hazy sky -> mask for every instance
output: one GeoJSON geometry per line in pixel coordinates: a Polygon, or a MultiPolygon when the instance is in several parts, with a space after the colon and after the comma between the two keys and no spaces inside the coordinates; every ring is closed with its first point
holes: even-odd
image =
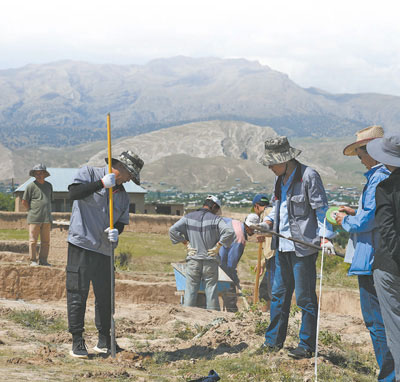
{"type": "Polygon", "coordinates": [[[239,57],[257,60],[273,69],[286,73],[302,87],[317,87],[335,93],[375,92],[400,95],[400,2],[395,0],[346,0],[317,1],[309,0],[243,0],[239,1],[233,0],[115,0],[111,1],[97,0],[3,0],[1,6],[0,41],[0,69],[18,67],[31,63],[42,63],[65,59],[80,60],[94,63],[143,64],[152,59],[180,55],[195,57],[211,56],[224,58],[239,57]]]}

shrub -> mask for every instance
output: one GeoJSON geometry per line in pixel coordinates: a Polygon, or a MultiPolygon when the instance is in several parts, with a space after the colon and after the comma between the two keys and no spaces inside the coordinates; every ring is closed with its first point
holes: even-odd
{"type": "Polygon", "coordinates": [[[336,344],[336,345],[340,343],[341,342],[341,338],[340,334],[329,332],[331,331],[326,330],[322,330],[319,334],[319,339],[322,344],[327,346],[336,344]]]}
{"type": "Polygon", "coordinates": [[[0,210],[3,211],[14,211],[15,199],[12,195],[3,193],[0,193],[0,210]]]}
{"type": "Polygon", "coordinates": [[[38,310],[13,310],[6,316],[11,320],[17,323],[26,327],[41,331],[48,332],[55,332],[67,329],[65,322],[61,318],[56,316],[52,317],[47,317],[38,310]]]}
{"type": "Polygon", "coordinates": [[[115,256],[115,267],[120,270],[125,271],[129,270],[132,256],[132,254],[127,252],[122,252],[115,256]]]}

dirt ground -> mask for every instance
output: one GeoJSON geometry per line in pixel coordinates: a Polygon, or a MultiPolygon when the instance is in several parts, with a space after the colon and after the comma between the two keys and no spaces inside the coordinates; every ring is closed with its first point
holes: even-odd
{"type": "MultiPolygon", "coordinates": [[[[240,359],[244,354],[248,357],[263,343],[263,336],[255,332],[255,322],[262,322],[269,319],[269,314],[257,310],[243,311],[239,314],[212,311],[196,308],[184,308],[179,303],[179,297],[175,295],[174,274],[140,274],[116,273],[116,332],[118,344],[125,350],[117,355],[116,359],[95,356],[91,348],[96,344],[97,334],[94,324],[94,312],[93,295],[90,295],[87,309],[85,338],[91,354],[90,359],[84,361],[71,358],[68,354],[71,347],[71,337],[66,329],[65,270],[65,258],[52,258],[53,267],[29,267],[28,254],[13,252],[11,245],[8,251],[0,252],[0,381],[78,381],[83,380],[186,381],[207,374],[220,359],[240,359]],[[32,328],[29,323],[18,323],[10,317],[12,312],[37,311],[50,322],[56,318],[64,322],[64,327],[54,330],[32,328]],[[197,367],[205,365],[203,374],[197,367]]],[[[320,331],[340,336],[342,342],[348,343],[366,353],[372,353],[371,341],[360,315],[359,302],[356,292],[326,289],[323,294],[321,309],[320,331]]],[[[301,317],[299,312],[294,312],[290,317],[289,336],[284,349],[269,358],[269,362],[291,361],[287,355],[287,347],[296,346],[296,334],[301,317]]],[[[314,369],[313,360],[300,361],[304,374],[304,381],[311,381],[314,369]]],[[[320,363],[329,363],[328,351],[331,345],[320,345],[320,363]]]]}

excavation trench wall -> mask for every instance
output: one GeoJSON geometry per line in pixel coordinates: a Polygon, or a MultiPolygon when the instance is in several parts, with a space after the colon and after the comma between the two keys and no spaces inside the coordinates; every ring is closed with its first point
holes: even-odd
{"type": "MultiPolygon", "coordinates": [[[[65,272],[64,268],[33,267],[23,264],[16,265],[0,263],[0,298],[13,299],[55,301],[65,299],[66,295],[65,284],[65,272]]],[[[118,302],[131,303],[151,303],[155,304],[166,303],[179,304],[180,299],[176,294],[175,284],[171,276],[170,281],[165,281],[165,275],[162,279],[149,275],[146,282],[146,275],[134,276],[116,273],[116,298],[118,302]]],[[[344,289],[325,289],[322,295],[321,311],[331,313],[355,316],[361,318],[358,292],[344,289]]],[[[93,298],[92,290],[88,298],[93,298]]],[[[0,260],[4,261],[5,259],[0,256],[0,260]]],[[[242,304],[241,298],[238,305],[242,304]]]]}
{"type": "MultiPolygon", "coordinates": [[[[4,264],[0,264],[0,298],[11,299],[54,301],[66,299],[65,278],[65,270],[52,267],[32,267],[21,264],[16,265],[4,264]]],[[[115,293],[119,302],[134,303],[179,303],[179,298],[175,294],[175,286],[173,282],[148,282],[138,281],[133,277],[128,278],[125,274],[122,280],[117,272],[116,276],[115,293]]],[[[93,293],[91,289],[89,298],[94,298],[93,293]]]]}

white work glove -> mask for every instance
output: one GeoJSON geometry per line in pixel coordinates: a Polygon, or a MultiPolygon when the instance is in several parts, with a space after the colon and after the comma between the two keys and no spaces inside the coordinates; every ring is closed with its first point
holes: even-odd
{"type": "Polygon", "coordinates": [[[326,250],[324,252],[330,255],[335,255],[336,253],[334,249],[333,243],[331,241],[327,241],[323,243],[321,243],[321,248],[326,250]]]}
{"type": "Polygon", "coordinates": [[[110,174],[106,174],[101,180],[103,184],[104,188],[111,188],[115,186],[115,174],[113,173],[108,173],[110,174]]]}
{"type": "Polygon", "coordinates": [[[213,257],[215,257],[219,255],[219,251],[222,245],[219,243],[218,242],[215,246],[207,251],[207,255],[213,257]]]}
{"type": "Polygon", "coordinates": [[[189,241],[186,246],[187,255],[188,257],[195,256],[197,254],[197,250],[192,247],[191,246],[189,241]]]}
{"type": "Polygon", "coordinates": [[[110,229],[110,227],[109,227],[103,232],[107,233],[108,236],[108,240],[113,243],[114,243],[118,242],[118,238],[119,234],[117,229],[110,229]]]}

